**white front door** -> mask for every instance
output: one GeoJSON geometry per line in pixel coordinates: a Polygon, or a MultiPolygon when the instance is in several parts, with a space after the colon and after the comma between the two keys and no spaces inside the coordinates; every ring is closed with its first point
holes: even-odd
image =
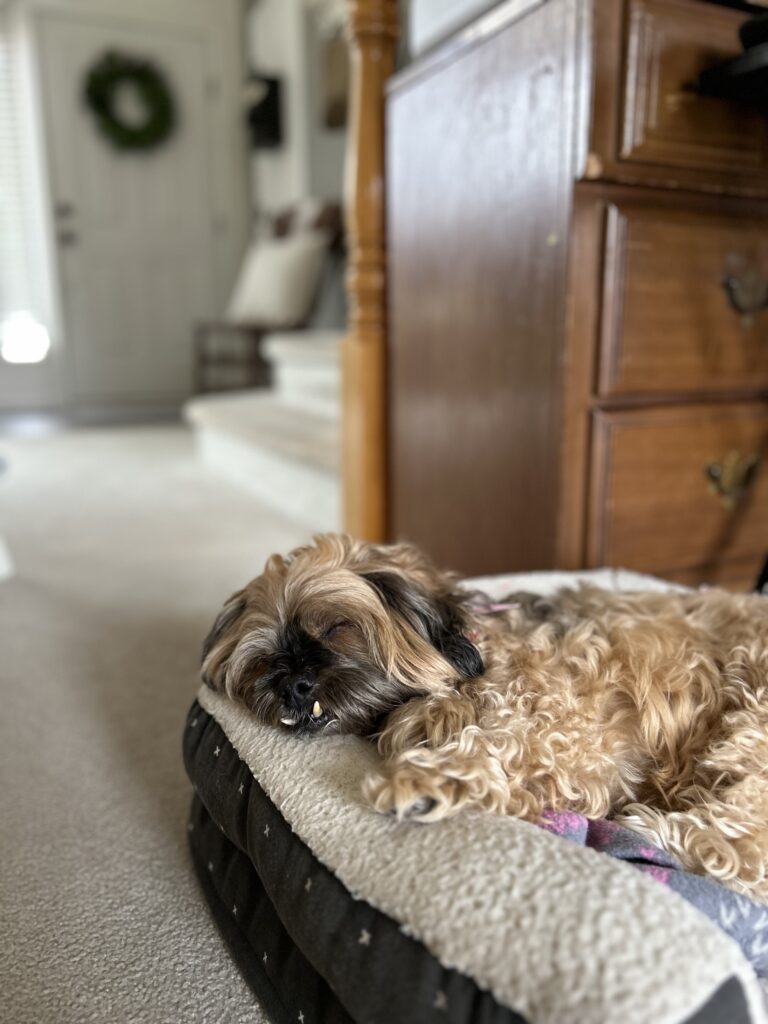
{"type": "Polygon", "coordinates": [[[212,236],[217,227],[211,190],[211,114],[206,82],[204,41],[198,30],[151,25],[120,19],[47,14],[39,18],[40,59],[45,126],[49,154],[52,208],[64,329],[64,379],[70,402],[92,405],[176,402],[190,392],[191,382],[191,336],[194,320],[217,313],[212,236]],[[152,151],[120,152],[101,134],[83,100],[83,85],[88,69],[109,50],[149,60],[163,73],[175,96],[178,112],[177,127],[170,138],[152,151]]]}

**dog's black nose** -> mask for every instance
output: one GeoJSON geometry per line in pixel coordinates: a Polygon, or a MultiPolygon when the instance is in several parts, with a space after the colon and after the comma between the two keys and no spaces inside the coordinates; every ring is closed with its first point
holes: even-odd
{"type": "Polygon", "coordinates": [[[287,689],[293,703],[298,706],[305,704],[315,685],[315,681],[314,676],[303,674],[291,677],[287,682],[287,689]]]}

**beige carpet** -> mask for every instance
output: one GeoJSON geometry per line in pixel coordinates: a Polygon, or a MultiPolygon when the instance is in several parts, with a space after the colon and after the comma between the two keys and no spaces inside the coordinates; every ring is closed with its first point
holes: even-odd
{"type": "Polygon", "coordinates": [[[185,712],[196,690],[197,652],[220,601],[260,568],[268,552],[289,548],[302,539],[302,532],[208,473],[194,458],[190,436],[179,427],[74,431],[40,440],[0,440],[0,531],[16,571],[0,585],[0,1021],[18,1024],[161,1024],[261,1022],[264,1018],[227,955],[198,890],[187,853],[185,819],[190,790],[181,764],[180,737],[185,712]]]}

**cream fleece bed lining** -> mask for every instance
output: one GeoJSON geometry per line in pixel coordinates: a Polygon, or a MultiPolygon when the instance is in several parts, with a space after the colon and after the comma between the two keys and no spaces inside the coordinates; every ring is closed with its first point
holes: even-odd
{"type": "MultiPolygon", "coordinates": [[[[761,992],[751,968],[735,944],[678,895],[625,864],[563,840],[524,822],[470,811],[437,825],[400,824],[369,811],[360,797],[361,777],[377,763],[373,746],[352,736],[303,740],[263,726],[228,701],[202,687],[198,702],[214,719],[293,832],[356,899],[363,900],[400,924],[402,931],[416,939],[441,963],[472,979],[499,1002],[535,1024],[624,1024],[686,1021],[731,976],[740,979],[753,1022],[766,1021],[761,992]]],[[[495,596],[514,588],[545,593],[580,577],[614,589],[663,588],[666,584],[619,570],[592,573],[519,575],[472,582],[495,596]]]]}

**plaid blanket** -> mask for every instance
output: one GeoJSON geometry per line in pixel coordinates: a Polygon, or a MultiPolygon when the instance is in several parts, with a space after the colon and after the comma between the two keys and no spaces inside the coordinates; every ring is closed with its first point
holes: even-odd
{"type": "Polygon", "coordinates": [[[737,942],[760,978],[768,978],[768,908],[743,895],[735,893],[711,879],[686,872],[671,855],[649,844],[639,835],[609,820],[590,820],[573,812],[548,812],[540,824],[546,830],[578,844],[627,862],[674,890],[708,917],[737,942]]]}

